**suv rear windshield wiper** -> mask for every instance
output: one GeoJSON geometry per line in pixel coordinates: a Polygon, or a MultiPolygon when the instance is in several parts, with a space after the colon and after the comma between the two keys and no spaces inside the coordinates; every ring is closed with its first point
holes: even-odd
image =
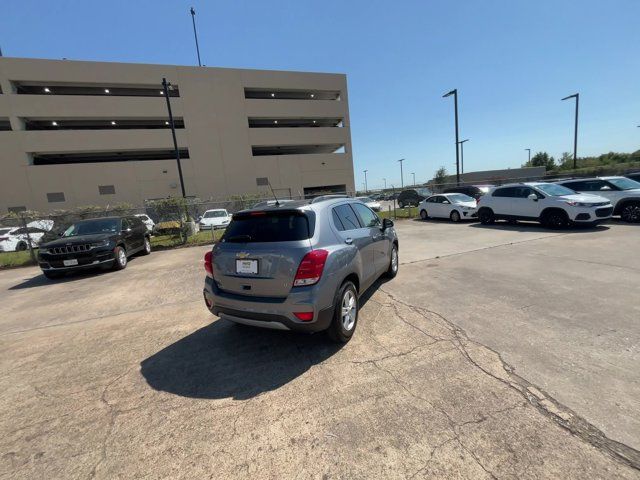
{"type": "Polygon", "coordinates": [[[224,239],[227,241],[230,242],[250,242],[252,238],[250,235],[235,235],[224,239]]]}

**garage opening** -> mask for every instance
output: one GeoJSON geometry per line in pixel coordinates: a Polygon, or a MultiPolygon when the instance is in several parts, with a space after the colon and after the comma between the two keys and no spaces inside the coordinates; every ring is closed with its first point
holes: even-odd
{"type": "MultiPolygon", "coordinates": [[[[121,162],[163,160],[175,160],[175,150],[140,150],[136,151],[95,152],[79,152],[69,153],[43,154],[33,153],[33,165],[55,165],[70,164],[93,163],[121,162]]],[[[189,149],[179,149],[180,159],[189,159],[189,149]]]]}
{"type": "Polygon", "coordinates": [[[344,153],[344,144],[323,144],[321,145],[290,145],[268,146],[252,146],[252,152],[253,156],[282,155],[310,154],[327,153],[344,153]]]}

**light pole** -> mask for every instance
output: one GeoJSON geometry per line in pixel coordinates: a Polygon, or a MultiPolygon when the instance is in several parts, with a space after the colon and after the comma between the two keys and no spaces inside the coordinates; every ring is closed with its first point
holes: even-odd
{"type": "Polygon", "coordinates": [[[458,186],[460,183],[460,174],[459,151],[458,147],[459,139],[458,114],[458,94],[457,89],[455,89],[443,95],[443,99],[452,95],[454,96],[455,125],[455,137],[456,159],[456,180],[458,186]]]}
{"type": "Polygon", "coordinates": [[[192,18],[193,27],[196,46],[197,51],[197,55],[199,66],[202,66],[200,56],[198,40],[196,27],[195,20],[195,11],[193,7],[191,7],[190,11],[192,18]]]}
{"type": "Polygon", "coordinates": [[[468,139],[466,139],[459,142],[460,146],[460,170],[463,175],[464,171],[464,163],[463,148],[463,144],[468,141],[470,140],[468,139]]]}
{"type": "Polygon", "coordinates": [[[386,190],[387,187],[386,182],[386,178],[383,178],[384,184],[384,189],[386,190]]]}
{"type": "Polygon", "coordinates": [[[528,163],[530,163],[531,157],[531,149],[529,148],[527,148],[523,150],[528,151],[528,163]]]}
{"type": "Polygon", "coordinates": [[[403,188],[403,161],[406,159],[402,158],[404,159],[399,159],[398,162],[400,163],[401,177],[401,188],[403,188]]]}
{"type": "Polygon", "coordinates": [[[413,186],[417,185],[416,184],[415,176],[415,172],[411,172],[411,174],[413,177],[413,186]]]}
{"type": "Polygon", "coordinates": [[[562,101],[572,98],[575,98],[575,117],[574,140],[574,156],[573,169],[575,170],[577,167],[577,146],[578,126],[578,122],[579,100],[579,93],[578,93],[562,98],[562,101]]]}
{"type": "Polygon", "coordinates": [[[367,184],[367,174],[368,170],[365,169],[364,172],[365,179],[364,183],[365,187],[365,195],[368,191],[367,184]]]}
{"type": "Polygon", "coordinates": [[[162,82],[163,90],[167,105],[170,125],[171,130],[172,134],[179,177],[181,187],[182,197],[185,198],[186,196],[179,151],[177,143],[175,128],[171,107],[169,94],[169,90],[173,89],[172,85],[165,80],[167,79],[163,77],[162,82]]]}

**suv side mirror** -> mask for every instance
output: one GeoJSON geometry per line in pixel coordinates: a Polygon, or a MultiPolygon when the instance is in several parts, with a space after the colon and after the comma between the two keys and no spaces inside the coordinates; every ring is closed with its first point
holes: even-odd
{"type": "Polygon", "coordinates": [[[382,224],[382,229],[383,231],[394,226],[394,222],[390,219],[386,218],[384,218],[382,224]]]}
{"type": "Polygon", "coordinates": [[[533,194],[529,194],[527,198],[530,200],[534,201],[538,201],[538,196],[536,194],[532,193],[533,194]]]}

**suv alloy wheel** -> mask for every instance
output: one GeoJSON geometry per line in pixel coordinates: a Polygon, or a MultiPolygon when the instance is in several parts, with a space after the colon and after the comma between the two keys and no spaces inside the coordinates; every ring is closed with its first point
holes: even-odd
{"type": "Polygon", "coordinates": [[[335,306],[334,317],[328,331],[328,335],[334,342],[345,343],[351,339],[356,327],[359,310],[357,290],[352,282],[346,281],[337,292],[335,306]]]}
{"type": "Polygon", "coordinates": [[[640,222],[640,202],[630,202],[623,206],[621,213],[621,218],[626,222],[632,223],[636,223],[640,222]]]}

